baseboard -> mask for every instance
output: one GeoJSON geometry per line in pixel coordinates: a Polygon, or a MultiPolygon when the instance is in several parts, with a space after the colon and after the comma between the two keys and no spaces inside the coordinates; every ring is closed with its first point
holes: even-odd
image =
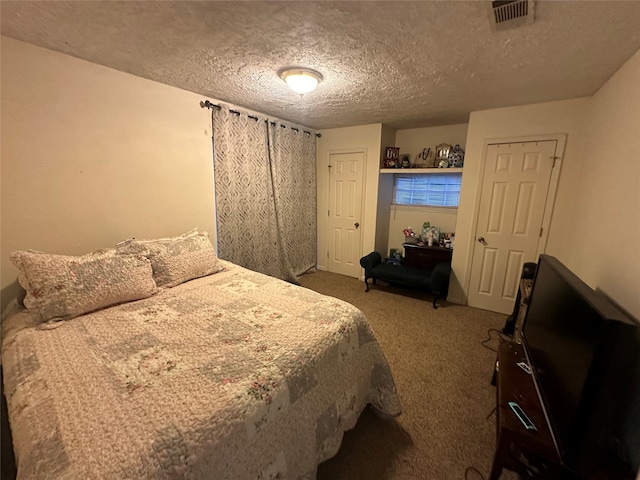
{"type": "Polygon", "coordinates": [[[446,299],[447,302],[450,303],[461,305],[466,305],[461,297],[456,297],[448,296],[446,299]]]}
{"type": "Polygon", "coordinates": [[[323,265],[317,265],[316,268],[317,270],[322,271],[327,271],[327,267],[323,265]]]}

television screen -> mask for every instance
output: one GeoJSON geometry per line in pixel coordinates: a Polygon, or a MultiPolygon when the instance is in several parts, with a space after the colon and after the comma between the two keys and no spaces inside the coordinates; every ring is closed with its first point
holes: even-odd
{"type": "Polygon", "coordinates": [[[640,338],[638,325],[605,297],[592,289],[554,257],[541,254],[523,327],[523,341],[541,399],[560,456],[567,467],[577,473],[589,473],[588,478],[598,478],[595,472],[603,471],[603,478],[625,478],[637,471],[640,460],[640,338]]]}

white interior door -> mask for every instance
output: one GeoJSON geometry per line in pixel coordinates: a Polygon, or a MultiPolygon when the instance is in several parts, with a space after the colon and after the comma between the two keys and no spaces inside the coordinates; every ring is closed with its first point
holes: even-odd
{"type": "Polygon", "coordinates": [[[502,313],[509,313],[513,311],[523,264],[537,261],[538,243],[542,234],[542,226],[555,156],[557,141],[546,141],[489,145],[487,149],[470,279],[468,305],[502,313]]]}
{"type": "Polygon", "coordinates": [[[335,153],[330,155],[329,162],[329,178],[330,182],[329,191],[329,232],[328,271],[359,278],[361,274],[361,268],[359,262],[361,255],[362,208],[365,159],[363,151],[353,153],[335,153]]]}

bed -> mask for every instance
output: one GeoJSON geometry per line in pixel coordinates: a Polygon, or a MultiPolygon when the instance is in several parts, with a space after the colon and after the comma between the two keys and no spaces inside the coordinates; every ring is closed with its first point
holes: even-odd
{"type": "MultiPolygon", "coordinates": [[[[315,479],[318,464],[337,453],[344,431],[353,428],[362,410],[369,405],[385,416],[397,416],[401,410],[390,368],[365,316],[352,305],[215,258],[215,272],[155,291],[147,297],[75,315],[43,322],[36,308],[18,308],[2,322],[2,353],[3,377],[19,479],[140,478],[169,479],[315,479]]],[[[31,279],[20,278],[22,284],[38,292],[31,279]]]]}

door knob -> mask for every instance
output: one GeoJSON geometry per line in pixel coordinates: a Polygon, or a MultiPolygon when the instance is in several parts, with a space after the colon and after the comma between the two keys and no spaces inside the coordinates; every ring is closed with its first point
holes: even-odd
{"type": "Polygon", "coordinates": [[[477,240],[484,245],[486,245],[486,242],[484,237],[480,236],[477,240]]]}
{"type": "Polygon", "coordinates": [[[360,224],[359,224],[357,221],[354,225],[356,229],[358,228],[360,224]]]}

